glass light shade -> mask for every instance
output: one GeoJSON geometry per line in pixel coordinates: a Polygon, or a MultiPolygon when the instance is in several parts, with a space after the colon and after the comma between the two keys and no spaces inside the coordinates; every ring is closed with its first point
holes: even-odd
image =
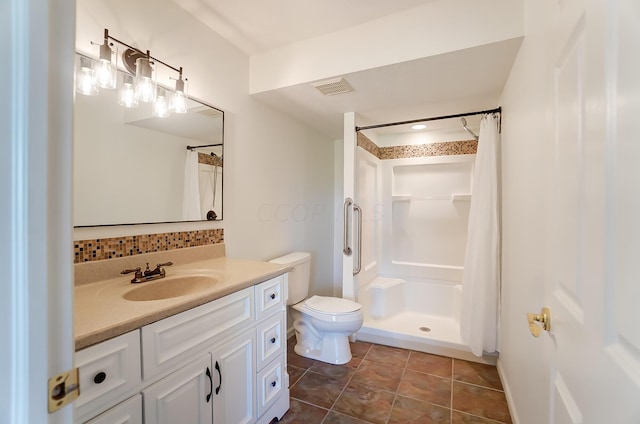
{"type": "Polygon", "coordinates": [[[154,76],[154,71],[148,58],[138,58],[136,61],[136,77],[135,82],[136,96],[140,101],[147,102],[151,102],[155,101],[156,93],[156,82],[154,76]]]}
{"type": "Polygon", "coordinates": [[[185,86],[184,80],[182,80],[181,74],[176,83],[176,89],[173,93],[171,97],[170,107],[171,111],[181,114],[182,113],[187,113],[187,103],[188,95],[185,86]]]}
{"type": "Polygon", "coordinates": [[[80,62],[76,74],[76,92],[85,95],[98,95],[98,87],[91,59],[84,57],[80,57],[80,62]]]}
{"type": "Polygon", "coordinates": [[[153,105],[153,115],[161,118],[165,118],[170,116],[169,103],[166,97],[166,92],[163,88],[158,88],[156,97],[155,101],[153,105]]]}
{"type": "Polygon", "coordinates": [[[124,75],[122,87],[120,88],[119,95],[119,104],[127,108],[134,108],[138,106],[138,99],[137,99],[132,76],[128,75],[124,75]]]}
{"type": "Polygon", "coordinates": [[[100,48],[100,59],[95,64],[94,68],[98,86],[107,89],[114,89],[116,85],[117,64],[112,64],[112,51],[106,39],[105,42],[100,48]]]}

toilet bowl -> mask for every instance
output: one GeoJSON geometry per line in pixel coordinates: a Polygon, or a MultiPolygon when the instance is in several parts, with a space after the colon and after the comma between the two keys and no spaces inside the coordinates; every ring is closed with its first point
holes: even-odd
{"type": "Polygon", "coordinates": [[[363,323],[363,315],[360,304],[344,299],[331,297],[313,296],[309,299],[292,306],[291,312],[297,342],[293,350],[298,354],[305,357],[333,364],[346,364],[352,359],[349,342],[349,336],[359,330],[363,323]]]}
{"type": "Polygon", "coordinates": [[[346,364],[352,359],[349,342],[349,336],[359,330],[363,323],[363,315],[360,304],[346,299],[322,296],[313,296],[305,300],[308,294],[310,275],[310,254],[306,252],[295,252],[272,260],[269,262],[292,266],[288,276],[288,292],[289,296],[287,304],[291,306],[290,310],[296,337],[295,353],[301,356],[332,364],[346,364]]]}

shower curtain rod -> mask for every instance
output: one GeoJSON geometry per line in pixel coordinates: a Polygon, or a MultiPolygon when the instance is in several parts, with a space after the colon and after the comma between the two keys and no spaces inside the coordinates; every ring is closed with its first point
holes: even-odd
{"type": "Polygon", "coordinates": [[[200,145],[194,146],[186,146],[186,149],[189,150],[198,149],[196,148],[212,147],[223,146],[222,142],[217,144],[200,145]]]}
{"type": "Polygon", "coordinates": [[[501,113],[501,106],[496,108],[487,110],[442,116],[427,118],[405,121],[382,124],[373,125],[360,127],[359,126],[355,126],[356,132],[363,130],[379,128],[393,126],[410,124],[431,121],[470,116],[481,114],[496,113],[501,113]]]}

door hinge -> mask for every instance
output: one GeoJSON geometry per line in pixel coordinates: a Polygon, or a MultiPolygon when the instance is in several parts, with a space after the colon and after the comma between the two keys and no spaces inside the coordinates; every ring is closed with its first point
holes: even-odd
{"type": "Polygon", "coordinates": [[[78,368],[74,368],[70,370],[51,377],[48,381],[48,409],[49,413],[52,413],[72,402],[79,396],[80,392],[79,377],[78,368]]]}

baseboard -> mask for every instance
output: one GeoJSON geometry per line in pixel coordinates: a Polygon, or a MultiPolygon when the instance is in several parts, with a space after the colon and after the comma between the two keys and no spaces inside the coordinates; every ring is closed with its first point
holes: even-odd
{"type": "Polygon", "coordinates": [[[520,421],[518,417],[517,412],[515,409],[515,403],[512,396],[509,383],[502,367],[502,362],[498,356],[497,365],[496,363],[497,368],[503,387],[507,402],[507,403],[512,420],[513,424],[520,424],[520,421]]]}

